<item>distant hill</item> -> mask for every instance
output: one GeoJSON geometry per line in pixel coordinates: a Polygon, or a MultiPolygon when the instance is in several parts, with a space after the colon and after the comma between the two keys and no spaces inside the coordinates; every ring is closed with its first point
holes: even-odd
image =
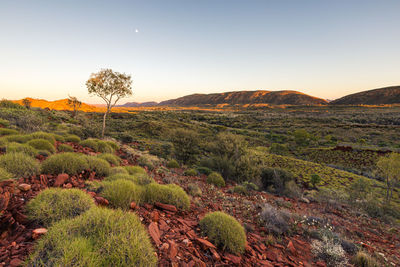
{"type": "Polygon", "coordinates": [[[158,103],[153,101],[149,102],[141,102],[143,103],[135,102],[128,102],[122,105],[118,105],[115,107],[153,107],[158,105],[158,103]]]}
{"type": "MultiPolygon", "coordinates": [[[[49,101],[41,99],[27,98],[31,101],[31,105],[32,107],[36,107],[43,108],[43,109],[48,108],[52,110],[72,110],[70,106],[68,106],[68,100],[66,99],[57,100],[53,101],[49,101]]],[[[87,112],[95,112],[99,110],[100,109],[94,106],[83,103],[79,110],[87,112]]],[[[22,100],[16,100],[12,102],[14,102],[23,105],[22,102],[24,100],[20,99],[22,100]]]]}
{"type": "Polygon", "coordinates": [[[310,96],[300,92],[287,90],[283,91],[269,91],[260,90],[256,91],[242,91],[208,94],[194,94],[170,100],[164,101],[159,103],[160,106],[186,106],[207,105],[230,104],[262,104],[285,105],[310,105],[327,104],[328,102],[323,99],[310,96]]]}
{"type": "Polygon", "coordinates": [[[357,93],[348,95],[333,101],[329,104],[344,105],[372,105],[391,104],[400,103],[400,86],[391,86],[393,87],[388,87],[370,90],[357,93]]]}

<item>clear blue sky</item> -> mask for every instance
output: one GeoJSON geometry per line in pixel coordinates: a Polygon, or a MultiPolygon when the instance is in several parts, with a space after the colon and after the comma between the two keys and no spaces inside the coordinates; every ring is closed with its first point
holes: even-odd
{"type": "Polygon", "coordinates": [[[338,0],[274,0],[267,1],[238,0],[124,1],[43,1],[1,0],[0,5],[0,84],[1,98],[18,99],[28,96],[52,100],[66,98],[69,93],[89,103],[101,103],[101,99],[88,96],[85,82],[91,73],[103,68],[110,68],[133,75],[134,96],[122,101],[158,101],[194,93],[205,93],[255,89],[276,90],[293,89],[324,98],[332,99],[351,93],[374,88],[400,84],[400,1],[338,0]]]}

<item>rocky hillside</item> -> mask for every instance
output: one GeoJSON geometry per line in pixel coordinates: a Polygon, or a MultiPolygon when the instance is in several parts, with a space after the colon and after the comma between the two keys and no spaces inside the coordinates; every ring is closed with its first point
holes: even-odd
{"type": "Polygon", "coordinates": [[[158,104],[157,102],[151,101],[149,102],[141,102],[143,103],[135,102],[128,102],[122,105],[117,105],[117,107],[150,107],[157,106],[158,104]]]}
{"type": "Polygon", "coordinates": [[[400,86],[393,86],[391,87],[387,87],[376,89],[370,90],[348,95],[338,99],[331,102],[331,104],[344,105],[372,105],[391,104],[400,103],[400,86]]]}
{"type": "MultiPolygon", "coordinates": [[[[71,106],[68,106],[68,99],[64,99],[52,101],[49,101],[42,99],[26,98],[31,101],[31,105],[32,107],[36,107],[43,108],[43,109],[48,108],[52,110],[71,110],[71,106]]],[[[98,108],[92,105],[82,103],[82,105],[79,109],[79,110],[87,112],[94,112],[98,111],[98,108]]],[[[23,99],[14,101],[13,102],[23,105],[23,99]]]]}
{"type": "Polygon", "coordinates": [[[161,102],[159,105],[166,106],[187,106],[206,105],[229,104],[260,104],[287,105],[311,105],[328,104],[326,100],[314,97],[295,91],[266,91],[261,90],[257,91],[242,91],[208,94],[195,94],[161,102]]]}

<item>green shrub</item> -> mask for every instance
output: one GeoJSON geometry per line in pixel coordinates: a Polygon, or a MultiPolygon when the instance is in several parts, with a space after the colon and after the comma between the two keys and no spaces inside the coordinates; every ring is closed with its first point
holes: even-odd
{"type": "Polygon", "coordinates": [[[100,194],[109,201],[111,206],[117,208],[125,209],[129,209],[131,201],[132,202],[140,203],[142,198],[143,192],[143,188],[135,184],[130,181],[123,179],[118,179],[116,180],[103,182],[103,186],[102,190],[100,194]]]}
{"type": "Polygon", "coordinates": [[[15,103],[9,100],[2,99],[1,101],[0,99],[0,108],[17,109],[26,109],[23,106],[17,103],[15,103]]]}
{"type": "Polygon", "coordinates": [[[251,182],[249,182],[247,181],[241,184],[249,191],[253,190],[254,191],[258,191],[259,189],[259,187],[255,184],[251,182]]]}
{"type": "Polygon", "coordinates": [[[89,169],[88,162],[85,157],[81,154],[69,152],[64,152],[66,153],[61,153],[53,155],[47,158],[42,164],[42,169],[43,173],[50,174],[55,174],[66,173],[72,175],[77,174],[89,169]]]}
{"type": "Polygon", "coordinates": [[[7,172],[5,169],[1,168],[0,169],[0,182],[4,180],[7,180],[13,178],[11,173],[7,172]]]}
{"type": "Polygon", "coordinates": [[[174,160],[170,160],[167,164],[166,166],[169,168],[178,168],[180,167],[178,162],[177,161],[173,159],[174,160]]]}
{"type": "Polygon", "coordinates": [[[13,142],[6,144],[6,153],[15,153],[19,152],[24,153],[33,157],[37,155],[38,153],[38,151],[32,147],[26,144],[22,144],[14,142],[13,142]]]}
{"type": "Polygon", "coordinates": [[[173,205],[181,209],[188,210],[190,206],[190,201],[189,197],[183,189],[177,185],[173,184],[163,185],[155,183],[151,183],[145,186],[145,201],[152,204],[156,202],[173,205]]]}
{"type": "Polygon", "coordinates": [[[310,181],[314,188],[321,182],[321,178],[318,174],[314,174],[312,175],[311,176],[310,181]]]}
{"type": "Polygon", "coordinates": [[[110,175],[121,174],[129,174],[127,170],[123,167],[112,167],[110,171],[110,175]]]}
{"type": "Polygon", "coordinates": [[[65,142],[68,142],[79,143],[81,140],[79,136],[71,134],[72,135],[68,135],[64,138],[65,142]]]}
{"type": "Polygon", "coordinates": [[[72,146],[65,144],[61,144],[57,147],[58,151],[63,152],[74,152],[74,148],[72,146]]]}
{"type": "Polygon", "coordinates": [[[63,142],[65,141],[65,138],[61,135],[53,133],[54,134],[52,134],[56,141],[63,142]]]}
{"type": "Polygon", "coordinates": [[[235,218],[225,213],[221,212],[213,212],[207,214],[199,223],[202,231],[209,239],[213,244],[229,251],[236,254],[244,252],[246,243],[246,236],[244,228],[241,225],[235,218]]]}
{"type": "Polygon", "coordinates": [[[62,219],[69,219],[78,216],[94,206],[94,201],[90,195],[79,189],[70,189],[53,188],[44,190],[38,194],[35,198],[28,202],[27,206],[28,218],[46,226],[48,226],[62,219]]]}
{"type": "Polygon", "coordinates": [[[97,150],[96,150],[97,152],[106,153],[114,153],[114,151],[113,147],[110,146],[107,142],[99,140],[98,142],[97,140],[97,150]]]}
{"type": "Polygon", "coordinates": [[[233,188],[233,192],[238,194],[247,195],[248,193],[247,188],[242,185],[238,185],[233,188]]]}
{"type": "Polygon", "coordinates": [[[212,173],[208,175],[207,179],[207,183],[212,184],[218,187],[223,187],[225,186],[225,182],[223,178],[220,174],[216,172],[212,172],[212,173]]]}
{"type": "Polygon", "coordinates": [[[352,259],[351,261],[354,266],[357,267],[378,267],[380,266],[377,261],[367,254],[365,252],[359,251],[352,259]]]}
{"type": "Polygon", "coordinates": [[[43,139],[48,141],[52,144],[55,144],[56,140],[53,134],[39,131],[40,132],[35,132],[31,134],[30,135],[32,139],[43,139]]]}
{"type": "Polygon", "coordinates": [[[113,154],[109,153],[103,153],[98,155],[97,156],[97,157],[105,160],[111,164],[116,166],[120,165],[121,159],[117,156],[113,154]]]}
{"type": "Polygon", "coordinates": [[[86,159],[88,163],[88,169],[92,171],[95,171],[97,176],[100,177],[108,176],[110,173],[111,167],[109,163],[105,160],[94,156],[86,156],[86,159]]]}
{"type": "Polygon", "coordinates": [[[28,141],[34,139],[29,135],[25,135],[19,134],[17,135],[10,135],[5,137],[5,139],[9,142],[25,143],[28,142],[28,141]]]}
{"type": "Polygon", "coordinates": [[[198,174],[197,170],[195,169],[188,169],[184,171],[184,175],[187,176],[197,176],[198,174]]]}
{"type": "Polygon", "coordinates": [[[0,167],[4,169],[8,172],[18,177],[26,177],[38,174],[40,169],[39,162],[34,159],[30,156],[24,153],[19,152],[15,153],[8,153],[0,156],[0,167]]]}
{"type": "Polygon", "coordinates": [[[197,171],[202,174],[207,175],[211,174],[212,172],[212,170],[210,168],[206,167],[197,167],[197,171]]]}
{"type": "Polygon", "coordinates": [[[108,141],[110,140],[106,141],[105,142],[115,151],[120,149],[120,146],[116,143],[113,141],[108,141]]]}
{"type": "Polygon", "coordinates": [[[55,153],[56,151],[56,150],[53,144],[48,141],[44,139],[34,139],[29,141],[28,140],[27,144],[32,147],[38,150],[45,150],[51,153],[55,153]]]}
{"type": "Polygon", "coordinates": [[[123,173],[118,173],[109,176],[104,179],[104,181],[113,181],[122,179],[123,180],[127,180],[132,182],[136,184],[137,182],[137,178],[135,176],[123,173]]]}
{"type": "Polygon", "coordinates": [[[98,142],[97,144],[96,140],[92,139],[88,139],[81,141],[80,144],[81,145],[84,147],[86,147],[90,148],[95,151],[99,150],[98,149],[98,142]]]}
{"type": "Polygon", "coordinates": [[[198,185],[193,183],[189,183],[187,186],[187,190],[188,194],[194,197],[199,196],[203,195],[202,194],[202,191],[198,185]]]}
{"type": "Polygon", "coordinates": [[[4,128],[0,128],[0,136],[13,135],[19,134],[18,133],[18,131],[13,129],[4,128]]]}
{"type": "Polygon", "coordinates": [[[50,227],[48,233],[38,241],[34,252],[29,259],[27,265],[31,267],[35,266],[39,267],[52,266],[86,266],[90,267],[103,266],[111,266],[120,267],[124,266],[155,267],[157,264],[157,257],[153,249],[146,230],[136,214],[119,210],[113,210],[95,207],[91,209],[82,215],[71,220],[63,220],[50,227]]]}
{"type": "Polygon", "coordinates": [[[128,173],[132,175],[139,174],[147,174],[146,170],[143,168],[139,166],[124,166],[124,167],[128,172],[128,173]]]}
{"type": "Polygon", "coordinates": [[[0,118],[0,126],[4,127],[8,127],[9,125],[9,121],[5,119],[0,118]]]}
{"type": "Polygon", "coordinates": [[[264,168],[261,173],[261,181],[263,188],[264,189],[277,194],[283,194],[285,187],[286,183],[294,180],[294,178],[292,174],[285,170],[277,168],[264,168]]]}

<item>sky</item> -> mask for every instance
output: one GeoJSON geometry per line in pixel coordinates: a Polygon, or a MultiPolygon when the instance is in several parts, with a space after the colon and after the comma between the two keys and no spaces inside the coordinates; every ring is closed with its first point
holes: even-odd
{"type": "Polygon", "coordinates": [[[85,83],[91,74],[105,67],[132,75],[134,95],[120,102],[160,101],[195,93],[211,93],[244,90],[296,90],[318,97],[330,99],[365,90],[400,84],[400,0],[333,0],[202,0],[84,1],[0,0],[0,98],[15,99],[30,97],[52,100],[62,99],[72,95],[87,103],[102,103],[100,98],[89,96],[85,83]]]}

